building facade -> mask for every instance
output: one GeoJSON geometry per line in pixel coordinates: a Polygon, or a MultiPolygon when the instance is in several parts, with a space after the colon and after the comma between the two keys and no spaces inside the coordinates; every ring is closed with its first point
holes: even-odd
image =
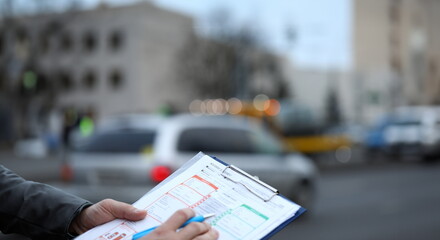
{"type": "Polygon", "coordinates": [[[354,6],[353,41],[354,65],[357,76],[367,88],[383,88],[380,98],[384,100],[384,107],[391,108],[402,105],[425,104],[440,104],[440,41],[440,32],[437,25],[440,21],[440,2],[435,0],[354,0],[354,6]]]}
{"type": "MultiPolygon", "coordinates": [[[[41,112],[61,111],[65,109],[73,109],[79,112],[91,112],[98,118],[121,113],[146,112],[153,112],[166,105],[180,110],[186,109],[191,100],[192,90],[182,82],[174,69],[178,63],[176,59],[177,52],[181,50],[187,38],[193,35],[193,20],[187,16],[159,8],[147,2],[134,5],[112,8],[101,6],[93,10],[15,18],[12,25],[5,20],[0,29],[0,62],[2,69],[1,83],[2,102],[12,101],[14,105],[22,101],[21,106],[11,106],[15,112],[13,118],[21,114],[23,124],[36,121],[34,116],[39,116],[41,112]],[[20,93],[24,93],[22,98],[20,93]]],[[[38,131],[31,127],[31,133],[38,131]]]]}

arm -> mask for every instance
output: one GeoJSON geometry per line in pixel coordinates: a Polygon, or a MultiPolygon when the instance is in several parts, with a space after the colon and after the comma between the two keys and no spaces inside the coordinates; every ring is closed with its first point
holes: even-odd
{"type": "MultiPolygon", "coordinates": [[[[68,239],[72,237],[71,233],[78,235],[94,227],[118,218],[134,221],[143,219],[146,215],[146,210],[139,210],[128,204],[108,199],[93,205],[89,202],[85,200],[44,184],[27,181],[0,165],[0,230],[5,233],[18,233],[36,239],[43,239],[47,240],[58,239],[68,239]]],[[[142,239],[151,239],[157,237],[157,239],[198,239],[204,239],[209,240],[218,238],[218,232],[205,223],[191,223],[180,231],[176,232],[179,227],[188,219],[195,215],[191,209],[184,209],[177,212],[167,221],[150,235],[142,239]]]]}
{"type": "Polygon", "coordinates": [[[0,230],[5,233],[19,233],[32,238],[57,239],[64,239],[68,238],[68,229],[73,219],[86,207],[92,204],[85,200],[44,184],[37,183],[25,180],[6,168],[0,165],[0,230]]]}

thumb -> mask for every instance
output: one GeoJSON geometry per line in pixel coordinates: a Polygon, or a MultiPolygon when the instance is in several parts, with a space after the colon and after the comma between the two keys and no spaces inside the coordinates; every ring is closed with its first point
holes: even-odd
{"type": "Polygon", "coordinates": [[[127,209],[127,213],[126,214],[125,219],[133,221],[136,221],[141,220],[145,218],[147,214],[147,211],[145,210],[138,209],[132,206],[131,205],[131,209],[127,209]]]}
{"type": "Polygon", "coordinates": [[[144,210],[138,209],[129,204],[117,201],[111,200],[107,200],[106,204],[104,204],[104,207],[116,218],[124,219],[132,221],[137,221],[142,219],[145,218],[146,214],[147,214],[146,210],[144,210]]]}

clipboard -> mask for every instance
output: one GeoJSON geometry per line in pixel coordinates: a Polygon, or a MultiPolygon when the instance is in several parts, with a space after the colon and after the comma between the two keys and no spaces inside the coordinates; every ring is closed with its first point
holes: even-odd
{"type": "MultiPolygon", "coordinates": [[[[227,167],[224,169],[231,169],[248,178],[253,182],[254,182],[261,186],[266,187],[270,191],[274,193],[272,197],[268,200],[275,196],[279,196],[293,203],[292,201],[283,195],[275,188],[267,184],[246,172],[235,166],[229,164],[214,156],[209,156],[213,159],[227,167]]],[[[188,161],[181,167],[172,174],[166,179],[153,188],[149,193],[157,189],[166,184],[172,179],[183,172],[190,167],[196,162],[200,159],[206,155],[202,152],[197,153],[192,159],[188,161]]],[[[301,206],[297,212],[291,217],[287,219],[266,235],[262,238],[263,240],[268,239],[274,235],[292,222],[298,218],[308,210],[301,206]]],[[[253,194],[264,201],[266,197],[257,195],[254,191],[249,191],[253,194]]],[[[249,186],[244,186],[245,188],[249,190],[249,186]]]]}
{"type": "Polygon", "coordinates": [[[235,184],[239,184],[243,186],[247,190],[251,193],[265,202],[269,201],[274,197],[279,194],[279,191],[276,189],[254,177],[248,174],[248,173],[233,165],[227,165],[225,169],[223,170],[221,174],[224,178],[229,180],[235,183],[235,184]],[[231,176],[227,174],[227,173],[229,169],[234,172],[241,175],[246,178],[249,179],[256,184],[261,187],[266,189],[272,193],[268,195],[270,196],[265,196],[256,191],[255,188],[241,181],[234,180],[231,176]]]}
{"type": "MultiPolygon", "coordinates": [[[[274,193],[269,199],[265,199],[264,197],[259,195],[247,186],[243,186],[247,189],[253,194],[259,198],[266,202],[270,201],[273,197],[278,195],[279,196],[289,201],[292,201],[283,195],[281,194],[280,194],[278,190],[244,171],[237,167],[233,165],[228,164],[225,162],[214,156],[210,157],[226,166],[225,170],[229,168],[245,176],[253,181],[258,184],[265,187],[274,193]]],[[[269,239],[274,235],[280,231],[285,227],[298,218],[307,211],[307,209],[303,207],[299,207],[301,208],[295,213],[295,215],[281,223],[278,227],[274,229],[261,239],[264,240],[269,239]]],[[[194,157],[194,158],[198,159],[204,156],[202,155],[205,155],[201,152],[194,157]]]]}
{"type": "Polygon", "coordinates": [[[220,239],[268,239],[304,213],[307,210],[282,195],[276,189],[244,171],[217,158],[206,155],[200,152],[133,204],[136,208],[146,209],[152,217],[136,222],[121,220],[116,220],[97,227],[79,236],[76,240],[88,240],[111,239],[119,237],[125,239],[138,232],[159,224],[165,221],[168,217],[187,203],[195,209],[198,214],[209,212],[218,214],[215,218],[206,220],[220,231],[220,239]]]}

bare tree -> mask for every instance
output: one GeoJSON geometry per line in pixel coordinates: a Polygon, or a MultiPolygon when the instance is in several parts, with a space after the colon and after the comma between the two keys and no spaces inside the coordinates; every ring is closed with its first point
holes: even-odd
{"type": "Polygon", "coordinates": [[[340,104],[337,91],[335,87],[331,87],[328,92],[326,103],[326,118],[326,122],[329,127],[333,127],[336,126],[341,123],[342,119],[340,107],[340,104]]]}
{"type": "Polygon", "coordinates": [[[234,64],[236,60],[233,47],[208,39],[199,38],[195,36],[192,36],[177,57],[180,75],[184,81],[192,85],[197,91],[201,98],[211,97],[212,98],[229,97],[233,96],[233,88],[232,83],[230,80],[232,77],[234,64]]]}
{"type": "Polygon", "coordinates": [[[249,26],[243,26],[236,28],[231,24],[229,12],[223,9],[218,9],[212,13],[211,20],[213,27],[207,33],[208,37],[191,36],[187,43],[177,58],[180,68],[178,70],[183,80],[191,84],[199,93],[199,97],[223,98],[236,97],[243,99],[249,99],[256,95],[265,91],[266,89],[255,87],[254,81],[257,75],[263,73],[270,79],[273,91],[268,91],[270,96],[275,98],[284,97],[287,95],[284,76],[280,64],[280,59],[266,49],[263,42],[260,38],[257,30],[249,26]]]}

